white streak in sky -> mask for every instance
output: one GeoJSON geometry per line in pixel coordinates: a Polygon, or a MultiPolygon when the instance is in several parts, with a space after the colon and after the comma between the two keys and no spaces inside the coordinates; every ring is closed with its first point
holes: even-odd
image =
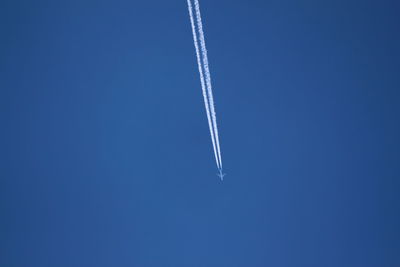
{"type": "Polygon", "coordinates": [[[187,0],[192,29],[193,36],[198,66],[200,77],[203,96],[206,110],[209,127],[211,137],[216,161],[218,168],[220,168],[219,162],[219,158],[217,154],[217,150],[215,140],[213,128],[213,122],[211,121],[210,110],[208,100],[207,93],[204,80],[203,69],[201,61],[201,57],[200,55],[198,42],[197,35],[195,27],[195,23],[193,15],[191,0],[187,0]]]}
{"type": "Polygon", "coordinates": [[[203,59],[204,71],[205,69],[206,82],[208,93],[209,107],[211,112],[216,144],[218,157],[219,161],[219,168],[223,169],[222,168],[222,162],[219,142],[219,138],[217,124],[216,115],[212,90],[211,79],[209,68],[207,53],[202,23],[200,9],[198,0],[194,0],[195,4],[195,8],[198,27],[201,47],[203,59]]]}
{"type": "Polygon", "coordinates": [[[218,169],[222,170],[222,163],[218,132],[214,102],[212,91],[211,78],[210,74],[206,47],[201,17],[199,4],[198,0],[194,0],[196,19],[201,49],[201,54],[200,54],[198,41],[196,29],[196,25],[193,14],[191,0],[187,0],[192,28],[194,42],[196,53],[200,76],[203,94],[207,115],[214,151],[215,156],[218,169]],[[203,73],[203,68],[204,70],[204,76],[203,73]]]}

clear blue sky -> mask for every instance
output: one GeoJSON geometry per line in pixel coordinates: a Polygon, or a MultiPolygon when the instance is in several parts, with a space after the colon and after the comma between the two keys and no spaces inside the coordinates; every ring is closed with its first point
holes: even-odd
{"type": "Polygon", "coordinates": [[[218,119],[223,160],[227,175],[223,183],[218,179],[201,92],[186,1],[84,1],[32,1],[2,0],[0,8],[0,267],[73,267],[80,266],[111,267],[301,267],[389,267],[400,266],[400,140],[400,49],[400,5],[398,1],[314,0],[253,1],[223,0],[202,0],[201,5],[218,119]]]}

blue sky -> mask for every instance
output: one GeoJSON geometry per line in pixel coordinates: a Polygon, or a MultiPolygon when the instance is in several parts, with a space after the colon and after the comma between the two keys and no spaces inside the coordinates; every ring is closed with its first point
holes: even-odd
{"type": "Polygon", "coordinates": [[[400,78],[399,2],[395,1],[292,1],[200,1],[211,71],[224,167],[227,175],[222,183],[217,175],[198,74],[186,1],[5,1],[0,2],[0,138],[0,266],[27,267],[112,266],[125,267],[182,266],[235,267],[361,266],[400,266],[399,194],[400,78]]]}

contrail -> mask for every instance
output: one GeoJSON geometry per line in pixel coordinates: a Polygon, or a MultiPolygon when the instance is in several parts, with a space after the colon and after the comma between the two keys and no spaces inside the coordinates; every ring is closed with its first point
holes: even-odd
{"type": "Polygon", "coordinates": [[[199,71],[200,77],[203,96],[206,110],[209,127],[211,137],[217,166],[218,168],[222,168],[221,167],[219,163],[219,155],[217,151],[214,134],[213,126],[213,122],[211,121],[210,110],[209,106],[207,93],[204,80],[203,70],[199,48],[197,35],[195,27],[195,22],[194,20],[191,1],[187,0],[189,12],[191,23],[194,42],[199,71]]]}
{"type": "Polygon", "coordinates": [[[221,169],[222,167],[221,155],[220,150],[216,117],[213,98],[212,91],[210,74],[208,64],[207,51],[205,46],[205,42],[198,0],[195,0],[195,8],[197,23],[198,30],[199,32],[202,55],[202,59],[199,52],[199,48],[197,35],[195,23],[193,15],[191,0],[187,0],[192,27],[194,41],[199,69],[200,76],[203,93],[207,114],[208,121],[213,144],[214,152],[218,168],[221,169]],[[206,92],[204,82],[203,67],[206,78],[206,82],[207,90],[206,92]]]}
{"type": "Polygon", "coordinates": [[[212,90],[211,79],[209,68],[207,53],[203,29],[201,16],[199,4],[198,0],[194,0],[195,4],[195,8],[198,27],[201,47],[203,59],[203,64],[205,72],[208,95],[209,105],[212,117],[213,127],[214,131],[217,150],[218,157],[219,161],[219,168],[222,169],[222,162],[219,142],[219,138],[217,124],[216,115],[212,90]]]}

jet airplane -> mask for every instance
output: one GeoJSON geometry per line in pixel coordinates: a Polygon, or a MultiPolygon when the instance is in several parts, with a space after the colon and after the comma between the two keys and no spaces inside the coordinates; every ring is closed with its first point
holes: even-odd
{"type": "Polygon", "coordinates": [[[221,181],[223,181],[223,177],[227,174],[222,173],[222,169],[219,169],[219,173],[216,175],[220,177],[221,181]]]}

